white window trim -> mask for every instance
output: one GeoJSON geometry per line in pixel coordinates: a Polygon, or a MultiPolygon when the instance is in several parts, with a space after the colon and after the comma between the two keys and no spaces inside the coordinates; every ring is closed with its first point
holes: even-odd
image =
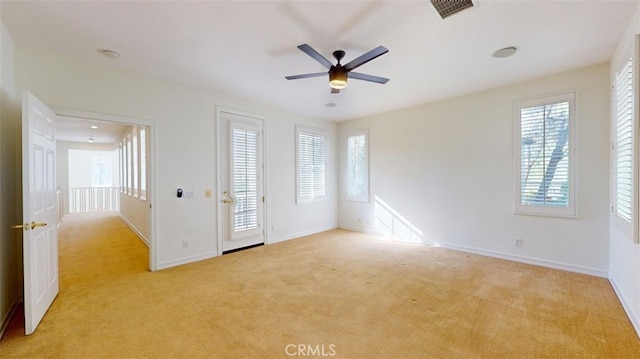
{"type": "Polygon", "coordinates": [[[326,200],[327,196],[327,175],[326,171],[327,145],[328,139],[326,133],[323,129],[301,125],[295,125],[295,162],[296,200],[296,204],[316,202],[326,200]],[[325,196],[304,197],[300,196],[299,166],[299,133],[304,133],[308,133],[324,137],[325,141],[325,179],[324,177],[325,185],[325,196]]]}
{"type": "Polygon", "coordinates": [[[369,129],[361,130],[347,132],[344,138],[346,158],[345,165],[345,200],[347,201],[369,203],[370,201],[370,160],[369,129]],[[349,170],[348,166],[349,160],[348,156],[349,154],[348,141],[349,137],[356,136],[360,135],[365,135],[366,170],[367,174],[366,179],[366,194],[362,196],[357,196],[349,195],[346,190],[349,184],[349,170]]]}
{"type": "Polygon", "coordinates": [[[516,100],[514,106],[515,130],[514,140],[515,156],[515,176],[514,180],[515,188],[515,214],[573,218],[577,218],[577,210],[576,206],[577,198],[576,178],[577,148],[576,138],[577,118],[576,111],[577,95],[577,91],[573,90],[528,99],[516,100]],[[520,138],[521,134],[520,111],[523,108],[533,107],[549,103],[564,102],[569,101],[569,151],[570,155],[569,160],[569,206],[563,207],[526,205],[521,204],[521,151],[520,138]]]}

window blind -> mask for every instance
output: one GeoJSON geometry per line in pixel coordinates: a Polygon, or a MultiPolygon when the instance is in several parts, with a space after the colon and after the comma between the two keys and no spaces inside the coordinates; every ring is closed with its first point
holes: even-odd
{"type": "Polygon", "coordinates": [[[140,128],[139,126],[140,144],[140,199],[146,199],[147,193],[147,144],[146,127],[142,126],[140,128]]]}
{"type": "Polygon", "coordinates": [[[520,200],[522,205],[569,207],[570,154],[569,149],[569,134],[570,102],[559,102],[522,108],[520,112],[520,139],[521,191],[520,200]]]}
{"type": "Polygon", "coordinates": [[[127,194],[130,195],[132,194],[132,142],[131,135],[130,133],[127,137],[126,149],[127,163],[127,194]]]}
{"type": "Polygon", "coordinates": [[[368,164],[367,141],[367,137],[366,133],[352,135],[347,137],[347,183],[346,194],[350,199],[359,200],[368,200],[368,164]]]}
{"type": "Polygon", "coordinates": [[[325,170],[326,157],[325,152],[325,136],[317,133],[306,132],[299,130],[297,138],[298,146],[297,150],[298,158],[297,170],[298,174],[298,200],[310,200],[316,198],[325,196],[326,193],[325,182],[326,175],[325,170]]]}
{"type": "Polygon", "coordinates": [[[255,229],[258,227],[258,155],[258,133],[254,131],[238,128],[233,128],[232,144],[232,178],[233,192],[236,202],[233,214],[233,231],[237,232],[255,229]]]}
{"type": "Polygon", "coordinates": [[[133,196],[138,197],[139,182],[138,161],[139,152],[138,151],[138,139],[137,128],[134,128],[132,135],[132,163],[133,185],[133,196]]]}
{"type": "Polygon", "coordinates": [[[620,71],[616,74],[614,95],[615,93],[615,114],[616,118],[615,127],[615,160],[614,164],[615,190],[615,213],[621,218],[630,223],[632,220],[633,162],[633,68],[632,59],[629,59],[620,71]]]}

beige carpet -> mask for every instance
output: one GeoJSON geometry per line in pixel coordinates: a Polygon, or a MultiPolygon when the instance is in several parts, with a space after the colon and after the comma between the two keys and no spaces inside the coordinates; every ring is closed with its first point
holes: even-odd
{"type": "Polygon", "coordinates": [[[0,345],[0,358],[279,358],[304,357],[374,358],[640,358],[640,342],[607,280],[441,249],[388,243],[371,236],[339,230],[257,248],[154,273],[147,272],[148,250],[116,215],[100,214],[67,216],[60,233],[60,275],[61,292],[34,335],[23,337],[22,319],[17,315],[0,345]]]}

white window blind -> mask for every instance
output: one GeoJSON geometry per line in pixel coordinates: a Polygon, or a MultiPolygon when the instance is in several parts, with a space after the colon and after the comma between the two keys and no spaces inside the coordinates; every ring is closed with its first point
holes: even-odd
{"type": "Polygon", "coordinates": [[[232,191],[235,197],[236,202],[233,214],[233,231],[238,232],[256,229],[259,225],[258,218],[258,132],[240,128],[233,128],[232,137],[231,153],[232,161],[232,191]]]}
{"type": "Polygon", "coordinates": [[[126,164],[127,170],[127,193],[128,195],[132,195],[132,141],[130,132],[127,136],[126,143],[126,152],[127,160],[126,164]]]}
{"type": "Polygon", "coordinates": [[[574,199],[572,137],[572,123],[574,108],[575,94],[570,93],[561,95],[526,101],[519,103],[517,112],[518,152],[519,165],[518,180],[519,193],[517,205],[517,210],[523,213],[553,215],[575,216],[574,199]]]}
{"type": "Polygon", "coordinates": [[[325,171],[326,163],[326,151],[325,147],[326,137],[321,131],[298,127],[297,133],[297,203],[310,201],[324,197],[326,194],[326,175],[325,171]]]}
{"type": "Polygon", "coordinates": [[[138,159],[139,155],[138,146],[138,137],[137,128],[134,128],[132,132],[132,171],[133,177],[132,181],[133,185],[133,196],[138,198],[139,180],[139,176],[138,159]]]}
{"type": "Polygon", "coordinates": [[[632,201],[633,191],[633,120],[634,116],[633,105],[633,68],[632,59],[629,59],[622,68],[616,75],[614,89],[615,138],[614,149],[614,183],[615,199],[614,210],[617,216],[629,223],[632,223],[633,207],[632,201]]]}
{"type": "Polygon", "coordinates": [[[139,198],[145,201],[147,194],[147,144],[146,127],[143,126],[139,127],[140,157],[140,194],[139,198]]]}
{"type": "Polygon", "coordinates": [[[347,136],[347,166],[346,195],[348,200],[359,201],[369,201],[369,195],[368,150],[368,133],[365,131],[351,134],[347,136]]]}
{"type": "Polygon", "coordinates": [[[119,144],[119,156],[118,154],[119,166],[120,169],[119,174],[119,182],[120,192],[124,191],[124,171],[123,150],[123,143],[122,140],[119,144]]]}

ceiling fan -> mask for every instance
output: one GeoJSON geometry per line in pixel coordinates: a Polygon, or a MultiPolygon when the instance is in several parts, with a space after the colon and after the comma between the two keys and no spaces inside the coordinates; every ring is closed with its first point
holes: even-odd
{"type": "Polygon", "coordinates": [[[341,50],[337,50],[333,52],[333,57],[338,61],[335,65],[307,44],[301,44],[298,48],[327,68],[329,72],[312,73],[284,77],[288,80],[292,80],[305,78],[325,76],[328,73],[329,75],[329,84],[331,88],[331,93],[338,93],[347,86],[347,80],[350,78],[384,84],[390,80],[386,78],[351,71],[356,68],[390,51],[383,46],[379,46],[344,65],[339,62],[345,57],[345,52],[341,50]]]}

